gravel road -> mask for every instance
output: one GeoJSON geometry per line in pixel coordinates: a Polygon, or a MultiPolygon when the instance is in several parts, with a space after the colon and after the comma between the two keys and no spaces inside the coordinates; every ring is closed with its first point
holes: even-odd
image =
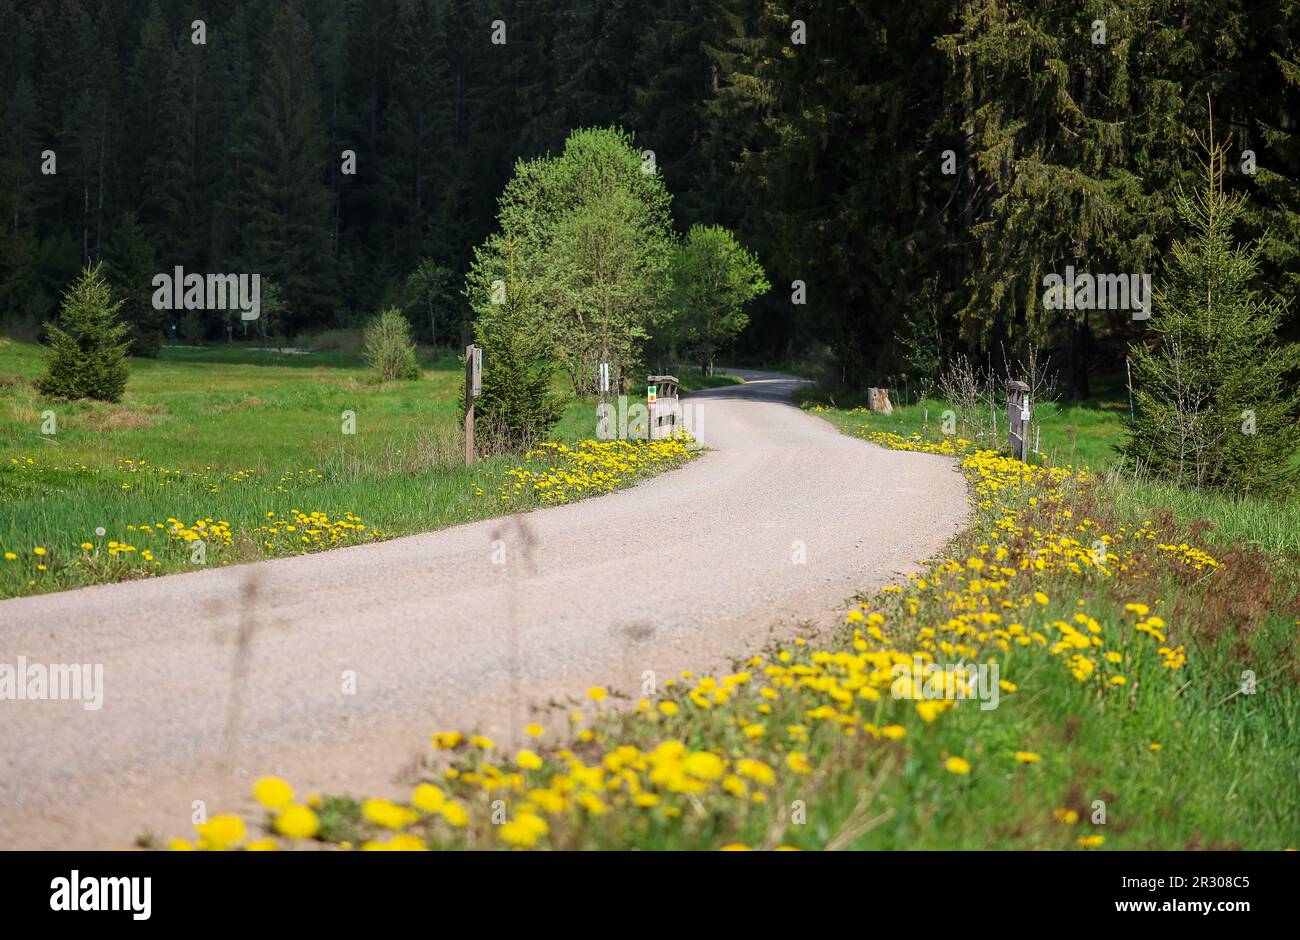
{"type": "Polygon", "coordinates": [[[960,530],[968,512],[963,481],[948,458],[884,450],[844,435],[789,403],[798,379],[750,371],[745,384],[691,395],[701,422],[698,437],[714,449],[690,464],[624,491],[579,503],[326,553],[0,602],[0,663],[87,663],[103,665],[103,708],[91,711],[74,701],[0,701],[0,848],[126,848],[142,831],[186,835],[198,800],[211,812],[247,808],[249,780],[270,772],[284,775],[302,791],[403,793],[434,730],[479,728],[510,747],[531,720],[558,734],[585,688],[600,684],[638,699],[648,672],[658,685],[681,670],[718,668],[778,637],[815,631],[838,621],[847,597],[897,579],[960,530]]]}

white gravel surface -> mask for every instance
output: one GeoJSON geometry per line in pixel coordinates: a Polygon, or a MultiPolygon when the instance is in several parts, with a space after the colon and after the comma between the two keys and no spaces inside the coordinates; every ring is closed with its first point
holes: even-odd
{"type": "Polygon", "coordinates": [[[968,512],[963,482],[950,459],[886,450],[846,436],[789,403],[797,379],[769,373],[744,373],[747,383],[691,396],[702,418],[699,438],[714,449],[690,464],[628,490],[566,506],[320,554],[0,602],[0,662],[104,664],[104,707],[90,712],[77,702],[0,701],[0,847],[125,847],[142,831],[187,835],[197,800],[210,812],[248,808],[248,782],[265,773],[283,774],[302,791],[401,792],[413,778],[431,730],[480,728],[511,748],[529,720],[561,733],[569,708],[590,685],[603,685],[637,700],[649,674],[657,685],[684,668],[714,669],[781,636],[818,629],[838,621],[847,597],[897,579],[960,530],[968,512]]]}

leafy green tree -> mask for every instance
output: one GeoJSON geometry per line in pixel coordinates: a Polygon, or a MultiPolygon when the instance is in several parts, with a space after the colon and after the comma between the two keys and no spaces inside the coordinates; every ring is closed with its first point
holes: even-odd
{"type": "Polygon", "coordinates": [[[127,335],[128,327],[117,319],[121,301],[113,302],[109,284],[101,277],[99,267],[86,265],[77,281],[66,290],[58,320],[47,325],[49,344],[46,371],[40,382],[41,393],[51,396],[78,399],[87,398],[113,402],[118,401],[124,392],[129,372],[127,335]]]}
{"type": "Polygon", "coordinates": [[[1173,264],[1155,295],[1150,326],[1156,337],[1153,346],[1135,346],[1132,359],[1137,415],[1123,449],[1128,465],[1183,485],[1194,485],[1246,494],[1274,494],[1290,491],[1298,475],[1292,461],[1300,445],[1300,389],[1294,381],[1300,366],[1300,346],[1279,344],[1277,334],[1285,307],[1278,299],[1262,299],[1253,286],[1259,268],[1260,245],[1236,245],[1231,231],[1244,215],[1244,197],[1223,191],[1226,146],[1214,143],[1212,131],[1206,149],[1204,190],[1178,198],[1178,209],[1190,235],[1173,247],[1173,264]]]}
{"type": "Polygon", "coordinates": [[[510,315],[544,336],[548,352],[559,358],[577,393],[595,391],[598,362],[609,361],[615,377],[635,359],[649,323],[662,311],[666,298],[668,260],[671,249],[669,197],[659,174],[646,165],[627,134],[616,129],[574,130],[559,156],[519,162],[500,199],[500,231],[490,236],[478,250],[467,281],[467,297],[480,320],[491,320],[502,314],[503,305],[493,300],[493,283],[513,282],[510,315]]]}
{"type": "Polygon", "coordinates": [[[672,268],[674,312],[672,330],[687,351],[694,355],[704,373],[711,374],[716,353],[733,340],[748,323],[747,305],[771,287],[757,258],[740,244],[731,232],[719,226],[695,225],[675,251],[672,268]]]}

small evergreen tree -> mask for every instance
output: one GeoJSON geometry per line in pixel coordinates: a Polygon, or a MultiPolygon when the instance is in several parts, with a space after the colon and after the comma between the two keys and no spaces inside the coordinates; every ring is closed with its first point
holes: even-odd
{"type": "Polygon", "coordinates": [[[420,369],[416,359],[415,348],[410,337],[410,325],[401,311],[396,308],[390,308],[373,321],[365,332],[364,358],[382,381],[401,379],[415,379],[420,377],[420,369]]]}
{"type": "Polygon", "coordinates": [[[117,319],[122,302],[113,302],[109,285],[100,275],[100,267],[87,265],[76,282],[66,291],[58,320],[46,325],[49,341],[46,372],[40,383],[40,389],[45,395],[77,399],[87,398],[117,402],[124,391],[129,371],[126,336],[128,327],[117,319]]]}
{"type": "Polygon", "coordinates": [[[1155,308],[1149,324],[1157,336],[1155,344],[1133,349],[1133,374],[1137,414],[1123,451],[1129,465],[1172,481],[1247,494],[1276,494],[1292,488],[1297,474],[1292,462],[1300,443],[1300,429],[1296,417],[1300,396],[1292,375],[1300,366],[1300,347],[1276,342],[1285,305],[1277,299],[1262,300],[1252,285],[1257,273],[1260,245],[1235,245],[1231,230],[1242,216],[1244,196],[1224,194],[1223,183],[1226,144],[1214,144],[1212,124],[1205,157],[1206,189],[1194,195],[1180,194],[1177,205],[1191,235],[1173,247],[1173,263],[1162,286],[1154,292],[1155,308]]]}
{"type": "MultiPolygon", "coordinates": [[[[551,390],[554,368],[544,357],[545,340],[539,333],[521,326],[518,319],[509,317],[476,324],[477,343],[484,349],[480,397],[475,399],[476,448],[483,453],[519,451],[543,440],[564,413],[565,401],[551,390]]],[[[462,393],[462,414],[466,407],[462,393]]]]}

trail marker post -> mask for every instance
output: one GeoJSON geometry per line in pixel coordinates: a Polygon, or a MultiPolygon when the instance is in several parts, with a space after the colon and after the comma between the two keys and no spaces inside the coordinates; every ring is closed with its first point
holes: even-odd
{"type": "Polygon", "coordinates": [[[481,394],[482,352],[474,343],[466,346],[466,388],[465,395],[466,405],[465,428],[466,447],[465,458],[466,467],[472,466],[474,462],[474,399],[481,394]]]}
{"type": "Polygon", "coordinates": [[[666,436],[672,436],[677,429],[681,419],[681,409],[678,397],[678,378],[667,375],[649,375],[647,389],[648,423],[647,438],[653,440],[666,436]]]}
{"type": "Polygon", "coordinates": [[[1029,449],[1029,428],[1031,421],[1029,386],[1020,381],[1009,381],[1007,385],[1008,395],[1008,441],[1015,456],[1023,462],[1027,460],[1029,449]]]}

